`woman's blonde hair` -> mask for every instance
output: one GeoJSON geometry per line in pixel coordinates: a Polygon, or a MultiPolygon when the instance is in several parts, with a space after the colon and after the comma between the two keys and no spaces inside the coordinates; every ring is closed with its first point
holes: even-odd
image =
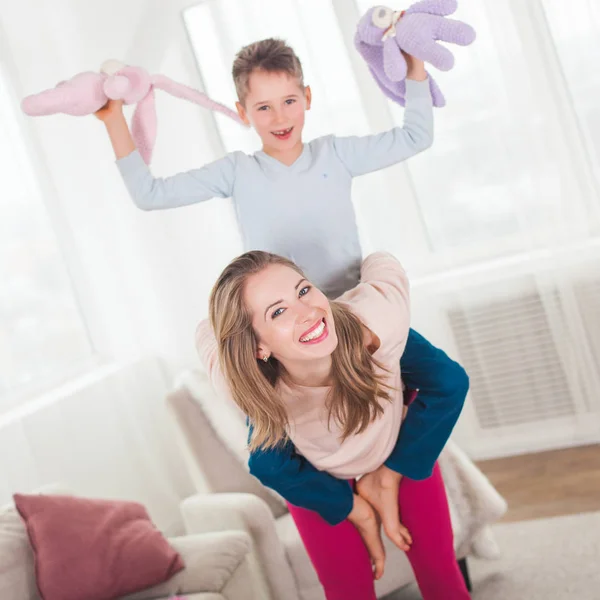
{"type": "MultiPolygon", "coordinates": [[[[278,379],[285,374],[283,366],[273,357],[267,362],[257,359],[258,341],[252,326],[252,317],[244,301],[244,290],[247,279],[270,265],[284,265],[305,276],[294,263],[283,257],[262,251],[250,251],[236,258],[223,271],[213,288],[210,297],[210,321],[217,340],[220,364],[235,402],[248,417],[253,427],[250,449],[271,448],[286,440],[286,427],[288,423],[285,407],[275,388],[278,379]]],[[[379,399],[390,400],[389,386],[385,384],[383,376],[377,374],[374,367],[383,368],[372,356],[366,347],[363,325],[356,315],[342,304],[332,301],[331,306],[338,343],[332,355],[332,386],[328,400],[329,420],[333,419],[342,429],[342,439],[365,430],[369,423],[384,411],[379,399]]]]}

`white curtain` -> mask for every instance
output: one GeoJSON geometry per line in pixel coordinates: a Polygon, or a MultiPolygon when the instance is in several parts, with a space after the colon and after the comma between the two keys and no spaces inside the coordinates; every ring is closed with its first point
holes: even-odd
{"type": "MultiPolygon", "coordinates": [[[[357,180],[354,198],[365,249],[384,248],[395,252],[408,267],[413,281],[413,325],[462,362],[471,375],[471,398],[458,431],[461,443],[474,455],[487,456],[600,440],[600,401],[596,392],[600,384],[600,158],[600,74],[600,6],[592,0],[575,0],[567,5],[556,0],[481,0],[461,3],[456,16],[475,26],[479,37],[471,48],[454,48],[457,66],[448,73],[433,72],[448,99],[447,107],[436,111],[436,139],[432,148],[403,165],[357,180]]],[[[363,134],[402,122],[402,109],[383,99],[352,48],[353,30],[360,15],[373,4],[371,0],[344,1],[294,0],[211,0],[185,11],[185,19],[204,83],[211,96],[231,104],[235,99],[229,68],[236,51],[249,42],[269,36],[284,37],[300,55],[315,99],[307,120],[307,138],[327,134],[363,134]]],[[[218,123],[225,150],[256,150],[257,139],[221,118],[218,123]]]]}
{"type": "Polygon", "coordinates": [[[0,413],[19,402],[19,391],[55,383],[62,377],[71,375],[91,360],[92,349],[62,255],[60,244],[46,209],[23,134],[23,117],[20,113],[16,96],[0,59],[0,164],[2,168],[2,190],[0,198],[0,334],[0,413]]]}
{"type": "MultiPolygon", "coordinates": [[[[60,115],[37,119],[27,118],[19,109],[20,98],[87,69],[97,69],[103,60],[114,56],[156,72],[163,71],[194,85],[194,71],[185,68],[190,50],[179,19],[179,8],[163,6],[168,18],[155,6],[151,12],[146,1],[122,3],[117,0],[105,0],[101,6],[70,0],[56,0],[51,6],[32,0],[0,4],[0,378],[0,505],[10,501],[13,492],[25,493],[54,482],[83,495],[129,499],[143,502],[160,528],[172,532],[180,525],[179,502],[194,491],[178,451],[177,431],[171,428],[165,400],[175,373],[196,359],[192,335],[219,264],[214,265],[214,276],[203,273],[197,257],[207,255],[224,261],[219,243],[228,237],[218,234],[201,209],[149,215],[134,208],[121,181],[102,125],[93,117],[77,118],[60,115]],[[140,52],[149,47],[159,55],[135,59],[126,54],[129,46],[140,52]]],[[[205,138],[200,145],[176,140],[183,126],[204,131],[203,114],[164,106],[159,102],[161,130],[156,164],[171,172],[176,168],[160,157],[176,147],[179,170],[215,157],[205,138]]]]}
{"type": "Polygon", "coordinates": [[[600,186],[598,153],[592,141],[600,135],[600,79],[592,65],[600,59],[600,7],[588,0],[578,0],[567,7],[557,2],[482,2],[461,4],[461,16],[476,26],[479,36],[476,47],[460,53],[456,73],[447,73],[442,82],[452,102],[437,118],[437,139],[432,149],[408,164],[431,250],[422,260],[423,286],[416,286],[415,311],[425,328],[430,322],[427,313],[437,315],[435,337],[448,340],[471,375],[472,392],[462,431],[473,454],[485,456],[600,440],[600,402],[596,391],[600,382],[600,313],[597,308],[600,289],[600,186]]]}

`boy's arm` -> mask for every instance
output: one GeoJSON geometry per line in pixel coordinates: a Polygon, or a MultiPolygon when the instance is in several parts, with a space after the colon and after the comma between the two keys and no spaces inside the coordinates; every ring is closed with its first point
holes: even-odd
{"type": "Polygon", "coordinates": [[[382,169],[407,159],[430,147],[433,141],[433,107],[429,81],[422,62],[405,55],[409,68],[406,80],[406,101],[403,126],[378,134],[361,137],[333,137],[333,145],[339,158],[353,177],[382,169]]]}
{"type": "Polygon", "coordinates": [[[206,166],[166,178],[155,178],[137,150],[122,110],[122,101],[110,101],[107,105],[95,114],[104,123],[117,159],[117,165],[126,186],[136,206],[143,210],[152,210],[174,208],[204,201],[216,197],[228,197],[232,196],[235,173],[235,158],[229,155],[206,166]]]}

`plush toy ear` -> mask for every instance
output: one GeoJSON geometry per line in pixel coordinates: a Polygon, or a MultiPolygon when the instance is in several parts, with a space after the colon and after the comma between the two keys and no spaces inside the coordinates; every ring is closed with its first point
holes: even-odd
{"type": "Polygon", "coordinates": [[[422,0],[410,6],[406,11],[406,13],[424,13],[441,16],[447,16],[454,13],[457,10],[458,4],[457,0],[422,0]]]}
{"type": "MultiPolygon", "coordinates": [[[[167,77],[160,75],[156,75],[151,78],[150,88],[146,95],[138,102],[132,118],[132,136],[142,157],[148,165],[151,161],[152,155],[157,134],[157,118],[155,104],[154,88],[161,89],[172,95],[189,101],[209,109],[218,111],[243,124],[242,119],[232,110],[223,105],[212,100],[199,91],[174,81],[167,77]]],[[[124,76],[131,77],[133,68],[129,67],[118,72],[114,77],[124,76]]],[[[133,81],[132,93],[142,85],[146,84],[145,77],[133,81]]]]}
{"type": "Polygon", "coordinates": [[[446,106],[446,101],[444,96],[438,85],[434,79],[429,75],[430,88],[431,96],[432,94],[433,105],[440,108],[446,106]]]}
{"type": "Polygon", "coordinates": [[[138,102],[133,115],[131,124],[132,134],[136,147],[140,153],[146,164],[150,164],[151,160],[157,133],[157,121],[155,105],[154,90],[151,88],[145,97],[138,102]]]}
{"type": "Polygon", "coordinates": [[[228,107],[211,99],[205,94],[197,90],[180,83],[176,82],[165,76],[161,75],[156,75],[151,78],[155,88],[163,90],[171,95],[188,101],[213,111],[221,112],[232,119],[241,124],[246,125],[238,114],[228,107]]]}
{"type": "Polygon", "coordinates": [[[83,116],[91,114],[97,111],[108,101],[103,89],[103,84],[106,76],[98,73],[90,72],[83,72],[66,81],[61,82],[55,87],[27,97],[22,100],[21,107],[26,114],[32,116],[44,116],[59,113],[63,113],[75,116],[83,116]]]}
{"type": "Polygon", "coordinates": [[[405,79],[407,72],[407,68],[406,61],[397,43],[395,38],[390,38],[383,43],[383,64],[385,73],[391,81],[396,82],[405,79]]]}

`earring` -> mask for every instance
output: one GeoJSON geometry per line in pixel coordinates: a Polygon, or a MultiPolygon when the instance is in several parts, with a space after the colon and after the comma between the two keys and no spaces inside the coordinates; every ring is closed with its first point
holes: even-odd
{"type": "Polygon", "coordinates": [[[269,361],[269,356],[265,355],[262,360],[266,363],[269,361]]]}

